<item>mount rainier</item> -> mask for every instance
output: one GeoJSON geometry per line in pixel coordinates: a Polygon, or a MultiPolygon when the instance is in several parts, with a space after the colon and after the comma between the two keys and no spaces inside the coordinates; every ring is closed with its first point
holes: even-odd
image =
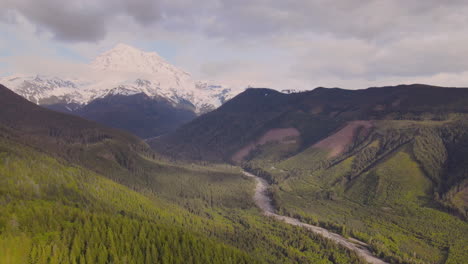
{"type": "Polygon", "coordinates": [[[165,99],[175,107],[183,106],[198,114],[215,109],[225,101],[240,93],[243,89],[234,89],[204,81],[195,81],[190,74],[168,63],[155,52],[145,52],[125,44],[119,44],[112,49],[96,57],[90,64],[86,65],[86,74],[70,73],[74,77],[37,75],[17,75],[0,78],[0,82],[18,94],[37,104],[56,109],[52,106],[63,105],[62,110],[72,112],[80,109],[94,100],[112,95],[119,95],[128,96],[138,94],[144,94],[151,98],[165,99]]]}

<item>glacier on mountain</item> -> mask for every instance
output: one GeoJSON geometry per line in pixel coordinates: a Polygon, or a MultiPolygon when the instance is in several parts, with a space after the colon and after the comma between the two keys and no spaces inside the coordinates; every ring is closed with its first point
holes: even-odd
{"type": "Polygon", "coordinates": [[[207,81],[197,81],[188,73],[172,65],[154,52],[145,52],[125,44],[119,44],[112,49],[96,57],[87,67],[87,71],[93,74],[84,74],[72,78],[63,76],[29,75],[17,75],[0,78],[0,83],[29,100],[37,104],[46,105],[63,103],[67,104],[84,105],[95,99],[111,95],[129,95],[144,93],[151,97],[163,97],[175,105],[190,102],[193,106],[196,113],[202,113],[216,108],[229,99],[243,91],[243,89],[228,87],[207,81]]]}

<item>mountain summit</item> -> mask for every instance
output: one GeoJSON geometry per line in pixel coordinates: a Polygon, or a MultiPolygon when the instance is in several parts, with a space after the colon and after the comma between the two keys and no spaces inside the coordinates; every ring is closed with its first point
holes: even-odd
{"type": "Polygon", "coordinates": [[[118,44],[114,48],[99,55],[87,66],[87,73],[73,78],[61,76],[29,75],[18,74],[14,76],[0,78],[0,82],[25,98],[37,104],[44,105],[66,104],[70,111],[78,109],[96,99],[105,97],[109,95],[133,95],[142,93],[152,98],[163,98],[175,105],[181,104],[192,105],[194,112],[201,113],[214,109],[222,104],[226,100],[240,92],[225,86],[208,82],[194,80],[190,74],[170,64],[155,52],[146,52],[125,44],[118,44]]]}
{"type": "Polygon", "coordinates": [[[143,73],[159,75],[164,74],[172,74],[191,78],[190,74],[187,73],[170,64],[155,52],[145,52],[131,46],[124,44],[118,44],[112,49],[103,53],[95,58],[90,65],[94,69],[98,70],[116,72],[126,72],[143,73]]]}

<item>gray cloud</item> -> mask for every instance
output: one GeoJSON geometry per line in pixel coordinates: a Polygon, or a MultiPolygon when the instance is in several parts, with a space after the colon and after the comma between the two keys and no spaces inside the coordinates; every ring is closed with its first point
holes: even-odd
{"type": "Polygon", "coordinates": [[[246,37],[284,34],[287,35],[305,32],[311,32],[336,35],[342,37],[353,37],[369,39],[385,39],[399,37],[406,34],[424,33],[437,31],[441,32],[461,26],[465,26],[468,21],[466,14],[468,2],[464,1],[444,1],[442,6],[440,1],[435,0],[423,1],[408,1],[396,0],[384,1],[368,0],[346,1],[308,0],[220,0],[214,13],[211,26],[204,29],[208,33],[224,37],[228,34],[237,37],[246,37]]]}
{"type": "Polygon", "coordinates": [[[302,77],[307,76],[311,79],[325,75],[345,79],[359,78],[376,79],[392,76],[410,77],[415,76],[429,76],[441,73],[460,73],[468,70],[468,34],[446,33],[448,34],[431,35],[420,37],[407,37],[384,44],[367,41],[363,39],[339,39],[332,37],[327,37],[287,43],[293,46],[286,46],[296,52],[294,57],[299,58],[291,68],[292,73],[302,77]]]}
{"type": "Polygon", "coordinates": [[[355,37],[364,39],[381,40],[399,38],[403,35],[433,32],[441,32],[467,26],[468,2],[460,0],[444,1],[437,0],[415,1],[392,0],[386,1],[368,0],[346,1],[308,0],[209,0],[202,1],[188,0],[103,0],[99,1],[87,0],[66,1],[58,0],[3,0],[7,8],[16,10],[34,23],[51,31],[58,39],[72,41],[94,41],[104,38],[106,31],[120,30],[111,21],[120,15],[127,16],[143,26],[149,25],[159,20],[161,24],[173,30],[189,31],[196,30],[210,36],[225,38],[254,38],[312,32],[319,34],[330,34],[342,37],[355,37]]]}
{"type": "MultiPolygon", "coordinates": [[[[103,0],[77,0],[73,1],[53,0],[0,0],[0,23],[15,23],[13,13],[19,14],[36,26],[38,30],[48,32],[57,40],[71,42],[97,42],[105,39],[110,33],[115,36],[146,35],[159,36],[159,30],[186,37],[181,45],[190,46],[190,38],[195,39],[203,45],[214,40],[220,40],[219,45],[227,45],[241,56],[245,46],[253,45],[257,49],[242,57],[225,61],[214,60],[210,63],[199,62],[198,66],[205,75],[240,71],[253,52],[263,53],[274,58],[280,52],[284,58],[277,58],[276,64],[260,60],[259,67],[271,66],[270,71],[280,72],[275,68],[280,68],[285,75],[312,80],[319,78],[358,79],[370,79],[396,77],[429,76],[442,73],[456,74],[468,71],[468,31],[468,0],[441,1],[437,0],[346,0],[340,1],[318,0],[103,0]]],[[[231,51],[214,47],[199,57],[216,57],[215,51],[221,53],[231,51]]]]}
{"type": "Polygon", "coordinates": [[[158,1],[142,0],[129,0],[123,2],[123,10],[131,17],[136,21],[143,25],[148,25],[156,21],[160,18],[160,13],[158,1]]]}
{"type": "Polygon", "coordinates": [[[3,0],[8,11],[14,11],[25,17],[31,22],[36,25],[39,31],[48,31],[52,33],[53,37],[59,40],[73,42],[95,42],[104,38],[108,31],[119,30],[112,25],[112,20],[119,16],[127,16],[144,26],[156,21],[159,17],[159,10],[156,2],[147,0],[131,0],[114,1],[106,0],[102,1],[84,0],[71,1],[53,0],[3,0]]]}
{"type": "Polygon", "coordinates": [[[368,75],[373,75],[377,77],[390,74],[402,76],[427,75],[434,75],[442,72],[457,73],[468,70],[468,40],[468,34],[455,33],[449,34],[429,35],[424,37],[414,38],[405,38],[394,42],[386,46],[382,47],[378,53],[371,54],[372,58],[368,66],[368,75]]]}

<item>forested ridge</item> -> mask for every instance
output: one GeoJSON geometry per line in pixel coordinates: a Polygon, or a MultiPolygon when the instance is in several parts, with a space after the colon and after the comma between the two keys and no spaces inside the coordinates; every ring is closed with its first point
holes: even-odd
{"type": "Polygon", "coordinates": [[[298,154],[282,159],[277,159],[277,143],[267,144],[257,149],[256,154],[243,164],[246,168],[267,179],[273,186],[270,191],[279,212],[312,224],[316,224],[343,234],[355,237],[372,245],[374,252],[391,263],[462,263],[467,257],[465,248],[467,243],[468,228],[467,223],[466,179],[468,178],[466,167],[466,133],[467,129],[466,116],[458,116],[448,121],[425,121],[403,120],[374,122],[374,127],[370,133],[359,138],[359,134],[343,153],[333,158],[327,157],[327,151],[313,146],[298,154]]]}
{"type": "MultiPolygon", "coordinates": [[[[0,90],[5,107],[0,116],[0,203],[4,208],[0,216],[0,262],[13,263],[346,263],[363,263],[356,255],[319,236],[298,228],[264,217],[252,201],[254,182],[242,176],[240,168],[219,161],[227,158],[241,146],[272,128],[294,127],[301,136],[282,142],[269,142],[255,148],[239,165],[265,178],[272,186],[269,191],[278,212],[366,242],[375,255],[391,263],[462,263],[466,259],[467,215],[467,122],[463,91],[435,100],[433,109],[425,104],[422,93],[426,88],[421,86],[413,93],[400,98],[401,87],[384,101],[376,101],[381,95],[381,90],[369,89],[367,96],[355,103],[353,93],[336,89],[320,89],[310,94],[289,96],[264,89],[252,90],[225,104],[231,116],[224,120],[225,113],[215,111],[201,117],[206,126],[191,141],[206,136],[194,145],[181,139],[186,145],[180,154],[205,160],[187,161],[169,153],[178,150],[178,144],[155,153],[140,139],[124,132],[103,127],[93,122],[40,108],[6,90],[0,90]],[[334,136],[357,118],[368,116],[367,127],[357,126],[351,141],[336,155],[330,155],[328,150],[315,142],[334,136]],[[255,123],[250,127],[238,118],[254,110],[261,114],[248,117],[255,123]],[[340,99],[335,103],[316,106],[320,101],[328,97],[340,99]],[[250,102],[269,96],[274,99],[255,105],[250,102]],[[241,112],[232,111],[240,102],[243,106],[241,112]],[[213,116],[217,125],[211,126],[213,116]],[[221,152],[211,152],[215,147],[221,152]],[[244,133],[240,140],[237,133],[244,133]]],[[[167,137],[168,142],[192,129],[201,126],[195,121],[183,130],[167,137]]],[[[429,92],[438,94],[440,88],[430,88],[429,92]]]]}
{"type": "Polygon", "coordinates": [[[325,239],[264,217],[252,202],[253,182],[243,177],[238,167],[212,165],[202,166],[186,163],[173,163],[160,158],[136,137],[120,131],[106,128],[92,122],[37,107],[0,86],[0,101],[5,102],[0,115],[0,225],[0,263],[299,263],[363,263],[356,255],[325,239]]]}
{"type": "Polygon", "coordinates": [[[0,173],[1,177],[0,199],[3,209],[0,213],[0,250],[5,263],[21,263],[27,260],[31,263],[188,263],[258,263],[294,263],[298,261],[305,263],[361,263],[354,255],[326,240],[273,221],[265,221],[252,204],[248,187],[251,181],[244,180],[237,174],[223,175],[223,170],[194,170],[168,166],[159,179],[155,179],[161,186],[150,186],[153,190],[145,196],[132,191],[93,172],[53,158],[29,148],[2,139],[0,145],[0,173]],[[238,199],[231,200],[230,195],[240,195],[238,199]]]}
{"type": "Polygon", "coordinates": [[[257,88],[251,88],[233,98],[217,109],[200,117],[181,127],[174,132],[153,140],[149,142],[156,151],[176,159],[205,160],[221,162],[231,162],[232,155],[237,151],[271,129],[292,127],[301,132],[299,146],[295,151],[300,151],[332,133],[349,121],[360,120],[445,120],[458,113],[468,113],[468,89],[439,87],[419,84],[386,87],[375,87],[359,90],[348,90],[336,88],[317,88],[311,91],[288,94],[284,94],[271,89],[257,88]]]}
{"type": "Polygon", "coordinates": [[[468,175],[467,163],[468,145],[468,88],[447,88],[416,84],[354,90],[318,88],[309,92],[284,94],[268,89],[249,89],[217,109],[182,127],[176,132],[149,142],[155,151],[175,160],[185,159],[203,164],[208,160],[221,163],[226,162],[239,165],[268,181],[271,185],[269,191],[278,214],[286,215],[353,237],[370,244],[375,254],[391,263],[463,263],[467,259],[468,175]],[[278,129],[296,130],[301,135],[258,143],[262,137],[278,129]],[[234,159],[235,154],[250,148],[240,161],[234,159]]]}
{"type": "Polygon", "coordinates": [[[90,171],[73,166],[67,166],[51,158],[15,144],[8,143],[2,140],[0,155],[0,173],[1,177],[0,198],[3,208],[0,214],[0,250],[4,263],[181,263],[187,260],[192,263],[250,263],[256,260],[230,246],[226,245],[183,227],[184,214],[168,211],[168,205],[161,204],[159,208],[151,201],[144,197],[97,175],[90,171]]]}

